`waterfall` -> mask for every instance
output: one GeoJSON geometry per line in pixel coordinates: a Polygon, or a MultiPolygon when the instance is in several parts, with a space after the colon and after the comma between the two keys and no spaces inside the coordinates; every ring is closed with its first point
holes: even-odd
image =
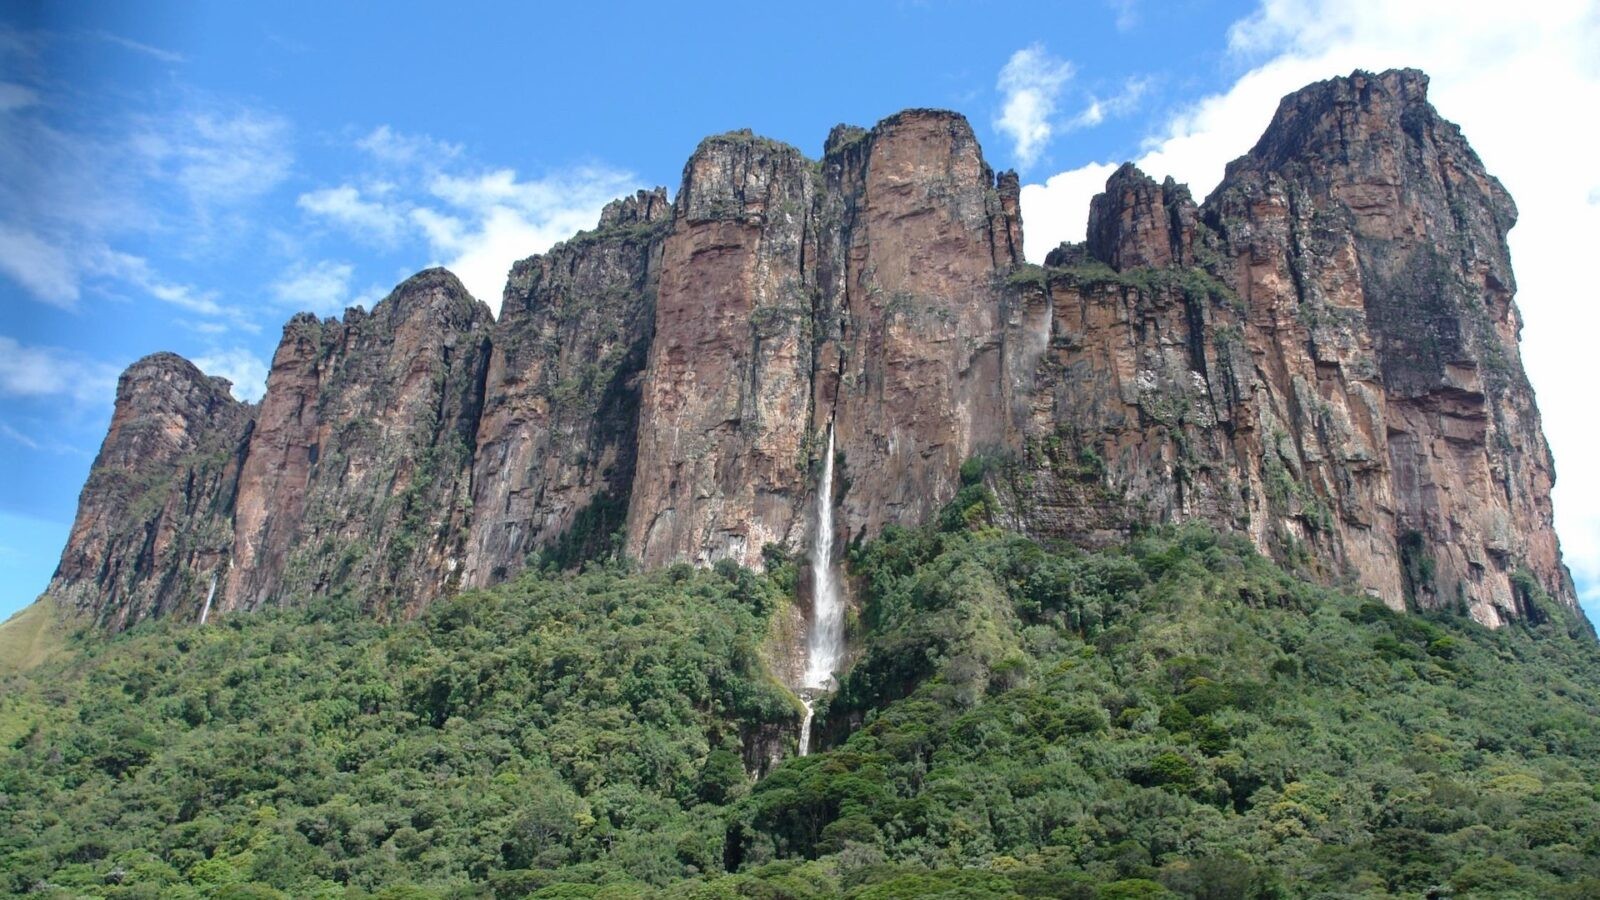
{"type": "Polygon", "coordinates": [[[817,492],[816,532],[811,551],[813,614],[807,645],[807,662],[801,695],[805,710],[800,734],[799,753],[803,756],[808,754],[816,693],[830,687],[842,653],[843,633],[843,603],[833,559],[834,535],[833,505],[834,433],[830,424],[821,478],[817,492]]]}
{"type": "Polygon", "coordinates": [[[199,624],[203,626],[206,622],[215,592],[217,580],[217,573],[213,572],[211,577],[209,589],[199,619],[199,624]]]}
{"type": "Polygon", "coordinates": [[[810,691],[804,691],[801,695],[804,711],[799,738],[799,755],[804,756],[808,755],[814,712],[814,704],[810,691]]]}
{"type": "Polygon", "coordinates": [[[843,602],[833,562],[834,530],[832,500],[834,464],[834,434],[830,424],[821,480],[817,493],[817,530],[811,553],[811,563],[813,594],[813,623],[808,639],[808,657],[803,686],[814,689],[825,689],[830,685],[841,654],[843,634],[843,602]]]}

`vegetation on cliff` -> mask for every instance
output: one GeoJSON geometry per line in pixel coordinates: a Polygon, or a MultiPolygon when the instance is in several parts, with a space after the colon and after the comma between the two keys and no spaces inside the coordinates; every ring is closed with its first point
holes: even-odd
{"type": "Polygon", "coordinates": [[[708,897],[1580,897],[1600,893],[1600,653],[1583,623],[1552,602],[1542,624],[1514,623],[1494,632],[1447,614],[1409,615],[1289,577],[1239,539],[1197,529],[1149,531],[1118,550],[1091,553],[1040,544],[988,526],[990,499],[974,485],[933,528],[890,531],[851,553],[860,658],[818,723],[823,749],[751,779],[767,751],[793,747],[798,707],[761,662],[768,630],[784,610],[793,572],[675,567],[642,576],[615,565],[576,575],[540,574],[438,603],[410,624],[379,625],[340,603],[217,619],[205,627],[146,621],[122,636],[75,639],[72,655],[4,679],[0,712],[0,890],[62,896],[708,897]]]}

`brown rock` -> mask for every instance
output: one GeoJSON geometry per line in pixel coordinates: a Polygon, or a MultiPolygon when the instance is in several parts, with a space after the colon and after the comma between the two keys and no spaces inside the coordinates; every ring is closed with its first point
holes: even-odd
{"type": "Polygon", "coordinates": [[[565,564],[610,552],[612,535],[622,527],[634,474],[640,383],[654,328],[655,302],[663,242],[672,212],[663,188],[608,204],[597,228],[514,265],[494,331],[473,469],[473,505],[463,583],[476,587],[496,582],[521,569],[529,552],[550,548],[556,562],[565,564]]]}
{"type": "Polygon", "coordinates": [[[491,314],[447,271],[433,268],[408,279],[369,313],[352,308],[342,321],[299,315],[285,328],[239,481],[233,558],[225,609],[250,609],[348,591],[370,608],[398,614],[411,611],[460,584],[470,506],[470,474],[488,350],[491,314]]]}
{"type": "Polygon", "coordinates": [[[225,571],[232,542],[232,508],[234,488],[245,443],[250,434],[255,408],[232,399],[226,379],[208,377],[186,360],[169,353],[158,353],[134,363],[120,378],[110,428],[81,495],[77,518],[47,593],[74,612],[91,616],[98,625],[117,630],[147,617],[178,614],[199,616],[210,588],[225,571]]]}
{"type": "Polygon", "coordinates": [[[816,186],[811,167],[798,150],[744,131],[705,140],[687,164],[675,208],[674,226],[664,245],[652,345],[642,401],[637,468],[628,519],[627,553],[650,567],[683,558],[703,565],[723,557],[758,566],[765,543],[796,544],[803,526],[800,501],[804,494],[812,363],[811,344],[813,288],[805,269],[807,228],[816,186]]]}
{"type": "Polygon", "coordinates": [[[370,313],[290,322],[258,412],[172,356],[143,361],[124,377],[115,417],[51,592],[110,626],[197,605],[200,585],[232,563],[217,608],[246,609],[347,590],[381,612],[406,614],[456,586],[504,579],[535,552],[564,564],[607,552],[620,525],[626,553],[648,566],[729,559],[759,568],[766,544],[802,552],[813,539],[819,454],[834,429],[840,538],[926,521],[956,493],[962,461],[981,454],[1002,461],[991,477],[1009,523],[1038,535],[1105,544],[1148,522],[1202,521],[1242,533],[1286,564],[1403,606],[1461,607],[1488,625],[1534,615],[1531,586],[1576,607],[1551,522],[1552,466],[1517,350],[1519,319],[1505,238],[1516,210],[1461,137],[1426,104],[1426,77],[1402,71],[1329,80],[1286,97],[1270,128],[1200,208],[1183,187],[1122,166],[1091,205],[1087,243],[1053,250],[1044,268],[1023,264],[1017,177],[992,174],[966,121],[954,113],[910,109],[871,128],[835,127],[817,164],[793,148],[740,131],[706,140],[690,160],[674,203],[658,188],[608,205],[598,228],[514,267],[499,324],[444,271],[420,273],[370,313]]]}

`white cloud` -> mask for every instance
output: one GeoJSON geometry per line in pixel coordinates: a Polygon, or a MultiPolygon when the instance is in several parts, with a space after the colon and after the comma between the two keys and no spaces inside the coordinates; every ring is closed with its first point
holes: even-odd
{"type": "Polygon", "coordinates": [[[412,210],[412,220],[421,228],[433,249],[475,297],[485,301],[498,314],[503,287],[512,262],[542,251],[580,230],[594,226],[605,203],[636,186],[632,174],[591,166],[522,182],[512,169],[498,169],[472,176],[438,176],[430,183],[428,191],[454,209],[447,214],[426,206],[412,210]]]}
{"type": "MultiPolygon", "coordinates": [[[[1586,464],[1588,450],[1600,442],[1600,420],[1592,415],[1592,377],[1585,365],[1600,324],[1589,261],[1600,226],[1600,170],[1590,150],[1600,144],[1600,55],[1600,10],[1586,0],[1559,0],[1530,4],[1451,0],[1265,0],[1255,13],[1230,30],[1230,50],[1249,69],[1227,91],[1204,99],[1175,116],[1147,144],[1138,165],[1157,179],[1170,174],[1203,196],[1220,180],[1226,162],[1244,153],[1264,129],[1282,96],[1309,83],[1363,68],[1419,67],[1432,76],[1430,97],[1443,116],[1459,124],[1490,172],[1500,178],[1520,205],[1520,219],[1510,238],[1526,323],[1523,356],[1536,389],[1562,480],[1556,490],[1556,516],[1567,559],[1578,579],[1600,592],[1600,469],[1586,464]]],[[[1080,238],[1087,213],[1085,186],[1107,169],[1098,162],[1023,188],[1029,259],[1039,259],[1062,238],[1080,238]]]]}
{"type": "Polygon", "coordinates": [[[217,350],[193,359],[194,364],[209,375],[220,376],[232,382],[232,394],[238,399],[254,403],[264,395],[269,367],[258,357],[243,348],[235,348],[217,350]]]}
{"type": "Polygon", "coordinates": [[[37,92],[20,84],[5,82],[0,82],[0,112],[9,112],[26,108],[37,104],[39,100],[37,92]]]}
{"type": "Polygon", "coordinates": [[[1023,209],[1025,253],[1028,259],[1038,262],[1063,241],[1081,242],[1086,234],[1088,204],[1094,195],[1104,190],[1106,181],[1118,166],[1116,162],[1089,164],[1052,176],[1043,184],[1022,185],[1020,202],[1023,209]]]}
{"type": "Polygon", "coordinates": [[[6,223],[0,223],[0,269],[19,283],[30,293],[44,302],[66,309],[74,308],[80,296],[76,267],[63,248],[43,240],[34,233],[6,223]]]}
{"type": "Polygon", "coordinates": [[[442,141],[427,135],[409,134],[394,131],[387,125],[381,125],[357,141],[357,146],[379,162],[398,167],[433,169],[462,155],[463,147],[459,144],[442,141]]]}
{"type": "Polygon", "coordinates": [[[239,310],[219,304],[216,294],[158,276],[146,260],[115,249],[128,237],[160,235],[164,243],[205,244],[209,219],[224,212],[229,235],[236,240],[241,211],[283,181],[292,162],[287,120],[240,106],[218,112],[218,105],[195,101],[189,108],[161,115],[100,124],[93,131],[61,130],[58,104],[0,102],[0,205],[7,217],[0,225],[0,272],[17,282],[33,299],[73,310],[87,288],[117,297],[129,288],[188,312],[229,319],[241,327],[254,329],[239,310]]]}
{"type": "Polygon", "coordinates": [[[1109,117],[1120,116],[1132,111],[1149,88],[1152,81],[1148,78],[1132,78],[1127,80],[1118,92],[1104,99],[1091,95],[1088,105],[1067,123],[1067,131],[1097,126],[1102,123],[1109,117]]]}
{"type": "Polygon", "coordinates": [[[178,53],[133,40],[103,30],[94,32],[93,36],[101,40],[150,57],[158,61],[173,64],[185,62],[185,57],[178,53]]]}
{"type": "Polygon", "coordinates": [[[343,226],[354,236],[368,242],[387,246],[395,243],[405,225],[405,216],[403,211],[381,202],[364,199],[359,188],[346,184],[317,190],[300,195],[296,203],[301,209],[343,226]]]}
{"type": "Polygon", "coordinates": [[[119,371],[116,367],[92,360],[52,347],[23,344],[12,338],[0,334],[0,396],[27,398],[65,397],[84,405],[107,403],[112,399],[119,371]]]}
{"type": "Polygon", "coordinates": [[[103,246],[92,246],[80,249],[81,264],[86,273],[116,279],[129,284],[160,301],[188,312],[210,317],[222,317],[250,331],[255,329],[241,311],[219,303],[216,291],[203,291],[191,285],[173,282],[161,277],[144,257],[115,251],[103,246]]]}
{"type": "Polygon", "coordinates": [[[1121,32],[1130,31],[1140,23],[1140,13],[1138,7],[1138,0],[1109,0],[1107,5],[1111,8],[1115,15],[1114,23],[1117,30],[1121,32]]]}
{"type": "Polygon", "coordinates": [[[1000,72],[996,87],[1002,94],[1002,112],[994,126],[1013,140],[1013,151],[1020,167],[1026,168],[1035,162],[1053,134],[1052,118],[1061,89],[1074,73],[1070,63],[1050,56],[1041,45],[1035,44],[1014,53],[1000,72]]]}
{"type": "MultiPolygon", "coordinates": [[[[392,248],[410,240],[424,245],[433,262],[454,271],[471,293],[498,311],[506,276],[513,263],[595,225],[603,204],[638,187],[633,175],[594,164],[557,170],[527,181],[511,168],[473,169],[460,146],[425,135],[399,133],[385,124],[356,140],[356,145],[376,166],[356,177],[299,195],[298,204],[303,211],[343,230],[356,239],[392,248]]],[[[339,297],[349,295],[349,271],[339,284],[339,297]]],[[[374,287],[361,295],[364,300],[383,294],[374,287]]]]}
{"type": "Polygon", "coordinates": [[[349,284],[354,271],[351,264],[325,260],[310,265],[298,264],[290,268],[272,286],[273,295],[284,305],[299,310],[305,310],[326,316],[340,314],[348,303],[350,293],[349,284]]]}
{"type": "Polygon", "coordinates": [[[207,211],[216,206],[237,205],[267,194],[286,178],[293,161],[289,120],[274,114],[242,107],[226,111],[192,110],[154,122],[135,136],[131,144],[143,157],[153,176],[176,184],[198,210],[207,211]]]}

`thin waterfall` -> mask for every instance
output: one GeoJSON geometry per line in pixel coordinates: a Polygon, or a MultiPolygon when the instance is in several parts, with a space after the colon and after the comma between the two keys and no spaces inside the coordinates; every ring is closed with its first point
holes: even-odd
{"type": "Polygon", "coordinates": [[[833,558],[834,541],[833,496],[834,452],[834,431],[830,423],[821,479],[817,491],[816,535],[811,548],[811,563],[813,603],[813,622],[808,636],[807,662],[801,695],[805,708],[800,737],[799,751],[802,756],[808,753],[813,713],[813,701],[816,693],[830,687],[842,653],[843,633],[843,602],[833,558]]]}
{"type": "Polygon", "coordinates": [[[209,589],[199,619],[199,625],[205,625],[213,600],[217,582],[217,573],[214,571],[211,577],[209,589]]]}

